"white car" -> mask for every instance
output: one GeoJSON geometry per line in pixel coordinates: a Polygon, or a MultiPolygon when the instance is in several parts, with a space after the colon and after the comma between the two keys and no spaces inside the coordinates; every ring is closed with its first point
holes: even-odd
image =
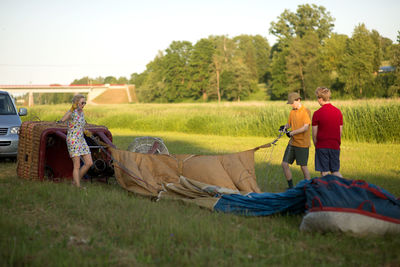
{"type": "Polygon", "coordinates": [[[27,115],[27,108],[20,108],[18,112],[13,98],[11,96],[7,91],[0,91],[0,157],[16,157],[18,150],[19,130],[21,125],[21,121],[20,116],[24,116],[27,115]]]}

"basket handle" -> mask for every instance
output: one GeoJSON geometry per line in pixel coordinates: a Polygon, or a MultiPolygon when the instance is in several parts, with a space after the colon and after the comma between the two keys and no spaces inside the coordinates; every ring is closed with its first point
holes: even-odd
{"type": "Polygon", "coordinates": [[[320,206],[321,210],[323,207],[322,203],[319,197],[315,196],[312,200],[312,208],[317,207],[315,204],[315,202],[316,200],[319,208],[320,206]]]}
{"type": "Polygon", "coordinates": [[[369,203],[371,207],[371,211],[374,213],[376,213],[376,210],[374,205],[372,201],[368,200],[366,200],[362,202],[358,207],[359,210],[365,210],[363,209],[364,205],[364,204],[369,203]]]}

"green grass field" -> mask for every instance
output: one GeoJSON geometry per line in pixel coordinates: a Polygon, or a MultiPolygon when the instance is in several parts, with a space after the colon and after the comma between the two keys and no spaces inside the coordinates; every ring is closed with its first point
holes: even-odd
{"type": "MultiPolygon", "coordinates": [[[[0,263],[4,266],[85,266],[89,265],[110,266],[214,266],[260,266],[273,265],[296,266],[354,266],[400,266],[400,236],[359,237],[338,233],[303,233],[298,230],[303,216],[287,216],[283,215],[251,218],[227,214],[216,213],[176,201],[166,201],[154,202],[125,191],[115,183],[85,182],[86,191],[71,186],[69,181],[58,183],[29,181],[16,178],[16,163],[3,160],[0,164],[0,263]]],[[[348,138],[342,141],[341,162],[341,172],[346,178],[363,180],[381,186],[396,196],[400,197],[400,144],[396,142],[356,142],[348,138]]],[[[162,138],[171,153],[219,154],[244,150],[272,141],[276,135],[248,136],[221,134],[201,134],[175,130],[131,129],[122,123],[109,128],[113,135],[113,142],[119,149],[125,149],[137,136],[156,136],[162,138]]],[[[256,172],[259,185],[263,191],[275,192],[282,191],[287,187],[280,164],[288,138],[282,137],[275,147],[256,152],[256,172]]],[[[88,107],[87,120],[92,123],[108,118],[112,114],[122,116],[144,116],[153,110],[166,120],[178,113],[194,117],[196,106],[183,105],[131,105],[96,107],[88,107]]],[[[46,109],[54,110],[53,120],[61,115],[66,106],[37,107],[32,111],[44,115],[46,109]]],[[[224,116],[237,108],[246,114],[246,104],[239,106],[227,105],[228,113],[221,107],[219,111],[224,116]]],[[[314,148],[310,149],[309,169],[313,178],[319,174],[314,171],[314,148]]],[[[301,169],[293,165],[292,170],[295,182],[302,180],[301,169]]],[[[202,111],[213,112],[207,105],[202,111]]],[[[361,106],[352,102],[346,106],[361,106]]],[[[251,109],[258,109],[253,105],[247,105],[251,109]]],[[[388,103],[395,106],[399,103],[388,103]]]]}

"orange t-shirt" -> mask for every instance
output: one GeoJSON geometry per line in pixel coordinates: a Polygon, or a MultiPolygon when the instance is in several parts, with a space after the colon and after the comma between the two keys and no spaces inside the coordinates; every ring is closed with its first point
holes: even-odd
{"type": "Polygon", "coordinates": [[[300,128],[307,124],[310,126],[308,130],[304,132],[299,134],[293,135],[291,139],[292,139],[291,145],[293,146],[302,147],[310,147],[310,141],[311,121],[310,117],[311,115],[310,110],[306,108],[302,105],[299,109],[295,110],[291,110],[289,117],[288,123],[290,126],[292,131],[300,128]]]}

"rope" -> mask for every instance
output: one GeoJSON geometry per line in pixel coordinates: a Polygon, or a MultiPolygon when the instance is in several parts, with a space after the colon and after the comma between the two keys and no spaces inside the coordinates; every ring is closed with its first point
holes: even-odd
{"type": "Polygon", "coordinates": [[[284,135],[287,133],[284,131],[280,131],[279,134],[275,140],[274,140],[270,143],[272,148],[271,149],[268,155],[267,151],[264,155],[263,161],[266,161],[266,168],[265,175],[266,187],[270,184],[272,185],[273,183],[274,187],[273,189],[277,190],[280,182],[276,179],[269,179],[269,178],[271,171],[271,167],[270,169],[271,163],[271,161],[274,149],[278,140],[284,135]],[[269,180],[270,182],[270,183],[268,182],[269,180]]]}
{"type": "Polygon", "coordinates": [[[120,169],[122,169],[125,173],[131,177],[136,180],[144,183],[147,187],[152,187],[153,189],[157,189],[151,185],[144,180],[136,176],[134,173],[132,175],[132,171],[127,168],[121,163],[114,158],[104,147],[109,148],[110,146],[100,140],[98,140],[90,133],[91,134],[87,135],[89,137],[97,144],[104,153],[112,159],[112,161],[118,164],[120,169]]]}
{"type": "MultiPolygon", "coordinates": [[[[87,133],[87,135],[85,131],[85,135],[92,139],[100,148],[104,153],[110,157],[113,161],[114,162],[118,164],[120,169],[121,169],[128,175],[134,179],[143,183],[147,186],[157,190],[156,188],[149,184],[144,180],[136,176],[132,171],[127,168],[121,163],[114,158],[105,148],[109,148],[110,146],[102,141],[95,138],[91,133],[87,133]]],[[[267,161],[266,161],[267,155],[265,152],[265,156],[263,160],[267,162],[266,169],[266,175],[265,179],[268,185],[268,177],[271,169],[270,168],[272,156],[275,147],[278,140],[285,134],[287,134],[283,131],[281,131],[276,139],[275,139],[271,142],[261,146],[255,148],[255,150],[257,150],[261,148],[265,148],[272,147],[269,153],[269,157],[267,161]]],[[[279,182],[275,179],[275,189],[279,188],[278,187],[279,182]]],[[[182,161],[182,163],[187,160],[191,158],[196,155],[192,155],[182,161]]],[[[271,181],[273,181],[272,178],[271,181]]],[[[170,155],[173,158],[172,156],[170,155]]]]}

